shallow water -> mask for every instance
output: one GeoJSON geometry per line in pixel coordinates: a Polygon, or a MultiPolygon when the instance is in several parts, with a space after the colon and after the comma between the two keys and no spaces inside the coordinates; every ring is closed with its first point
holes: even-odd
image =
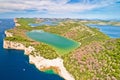
{"type": "Polygon", "coordinates": [[[3,40],[5,37],[4,31],[6,30],[14,27],[14,23],[12,19],[3,19],[1,20],[0,18],[1,23],[0,24],[0,80],[64,80],[56,74],[48,74],[44,72],[39,71],[34,65],[29,64],[29,61],[28,56],[24,55],[24,51],[9,49],[3,49],[3,40]]]}
{"type": "Polygon", "coordinates": [[[48,70],[43,71],[50,74],[55,74],[54,70],[50,69],[48,70]]]}
{"type": "Polygon", "coordinates": [[[120,38],[120,26],[116,26],[108,25],[99,25],[93,24],[89,24],[87,25],[93,28],[99,28],[101,32],[105,33],[107,35],[112,38],[120,38]]]}

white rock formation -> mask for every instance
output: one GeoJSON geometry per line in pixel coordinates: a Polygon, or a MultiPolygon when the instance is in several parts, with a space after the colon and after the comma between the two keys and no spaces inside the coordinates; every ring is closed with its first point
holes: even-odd
{"type": "Polygon", "coordinates": [[[9,41],[5,41],[4,39],[4,41],[3,45],[4,43],[3,47],[7,49],[11,49],[24,50],[25,48],[25,46],[23,44],[15,42],[9,41]]]}
{"type": "Polygon", "coordinates": [[[11,33],[7,31],[5,31],[6,37],[13,37],[13,33],[11,33]]]}
{"type": "Polygon", "coordinates": [[[71,74],[67,71],[63,64],[63,60],[61,58],[51,59],[53,60],[46,59],[40,56],[35,56],[35,57],[31,55],[29,55],[29,61],[32,65],[33,64],[40,70],[45,67],[48,68],[52,66],[56,67],[60,70],[59,75],[65,79],[66,80],[75,80],[71,74]]]}

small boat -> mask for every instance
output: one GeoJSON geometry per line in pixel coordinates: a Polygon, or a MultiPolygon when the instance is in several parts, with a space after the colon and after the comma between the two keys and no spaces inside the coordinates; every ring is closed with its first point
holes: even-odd
{"type": "Polygon", "coordinates": [[[25,71],[25,68],[23,68],[23,71],[25,71]]]}

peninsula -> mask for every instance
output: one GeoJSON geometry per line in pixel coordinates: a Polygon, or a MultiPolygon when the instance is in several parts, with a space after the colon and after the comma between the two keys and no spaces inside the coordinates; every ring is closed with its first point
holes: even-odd
{"type": "MultiPolygon", "coordinates": [[[[113,39],[101,32],[96,28],[92,28],[85,25],[92,22],[93,24],[93,21],[78,20],[70,19],[51,19],[47,18],[43,19],[39,18],[16,18],[14,19],[15,25],[16,26],[12,29],[5,31],[6,37],[4,40],[4,48],[9,49],[15,49],[24,50],[24,53],[29,56],[29,61],[30,63],[35,65],[39,70],[44,71],[50,69],[54,70],[55,72],[66,80],[97,80],[101,79],[106,80],[104,79],[111,80],[119,80],[120,78],[120,65],[119,61],[120,57],[120,39],[113,39]],[[47,20],[51,21],[55,23],[57,20],[57,25],[51,25],[47,24],[43,25],[32,26],[29,24],[37,24],[45,21],[47,20]]],[[[100,20],[95,24],[102,24],[100,20]]],[[[104,24],[108,24],[108,22],[104,22],[104,24]]],[[[114,25],[113,23],[110,24],[114,25]]],[[[119,25],[119,24],[120,23],[116,24],[119,25]]]]}

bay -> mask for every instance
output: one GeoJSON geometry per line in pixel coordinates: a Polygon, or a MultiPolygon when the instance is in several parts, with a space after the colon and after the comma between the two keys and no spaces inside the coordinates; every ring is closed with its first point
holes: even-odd
{"type": "Polygon", "coordinates": [[[107,35],[111,38],[120,38],[120,26],[107,25],[103,25],[91,24],[86,24],[89,26],[93,28],[97,28],[102,32],[107,35]]]}

